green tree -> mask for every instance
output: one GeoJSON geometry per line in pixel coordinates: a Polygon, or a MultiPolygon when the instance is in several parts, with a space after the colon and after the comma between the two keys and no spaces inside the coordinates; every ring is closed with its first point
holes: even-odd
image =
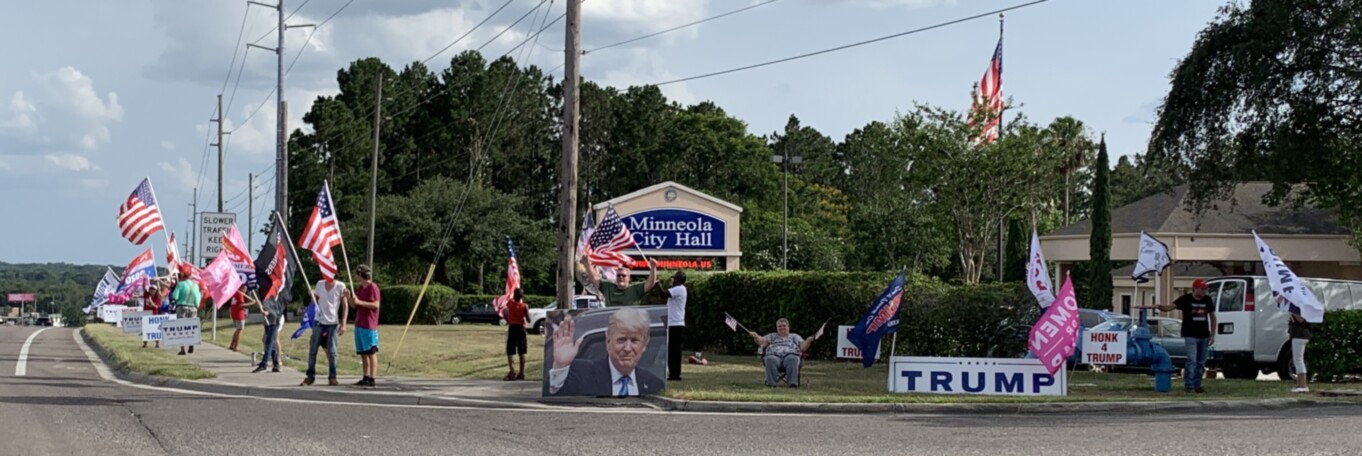
{"type": "Polygon", "coordinates": [[[1149,145],[1150,152],[1189,165],[1193,206],[1203,210],[1240,180],[1263,179],[1274,182],[1274,190],[1265,199],[1272,204],[1301,202],[1336,211],[1339,222],[1354,234],[1354,245],[1362,249],[1362,131],[1362,53],[1362,0],[1261,0],[1250,2],[1233,2],[1223,7],[1218,17],[1200,32],[1191,50],[1171,73],[1171,88],[1160,107],[1149,145]]]}
{"type": "Polygon", "coordinates": [[[1095,166],[1096,171],[1093,183],[1093,193],[1092,231],[1090,235],[1090,256],[1087,273],[1087,293],[1079,301],[1082,306],[1092,308],[1106,308],[1112,303],[1113,283],[1112,285],[1111,238],[1111,219],[1108,154],[1104,137],[1100,144],[1095,166]]]}
{"type": "Polygon", "coordinates": [[[1090,186],[1093,170],[1091,165],[1096,148],[1083,122],[1068,116],[1054,119],[1044,132],[1046,146],[1055,149],[1062,157],[1057,171],[1063,176],[1062,217],[1062,224],[1067,225],[1078,219],[1087,215],[1090,205],[1089,200],[1090,194],[1087,190],[1090,186]]]}

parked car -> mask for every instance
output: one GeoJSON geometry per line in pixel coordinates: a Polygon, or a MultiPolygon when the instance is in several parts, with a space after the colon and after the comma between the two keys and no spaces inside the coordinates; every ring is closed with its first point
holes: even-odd
{"type": "Polygon", "coordinates": [[[48,317],[40,317],[36,319],[35,326],[52,326],[52,320],[48,317]]]}
{"type": "Polygon", "coordinates": [[[469,323],[493,323],[504,327],[507,323],[506,320],[496,312],[492,305],[489,303],[476,305],[470,308],[458,311],[452,316],[449,322],[450,324],[469,323]]]}
{"type": "MultiPolygon", "coordinates": [[[[1290,343],[1287,332],[1288,315],[1276,306],[1267,276],[1231,276],[1209,280],[1207,293],[1216,304],[1217,325],[1213,361],[1220,365],[1227,378],[1256,379],[1260,370],[1266,373],[1276,372],[1282,380],[1294,379],[1294,365],[1291,361],[1290,343]]],[[[1327,310],[1362,309],[1362,282],[1312,278],[1301,278],[1327,310]]]]}
{"type": "MultiPolygon", "coordinates": [[[[542,308],[532,308],[528,310],[527,321],[527,328],[529,333],[538,334],[543,334],[544,324],[549,311],[557,310],[557,300],[542,308]]],[[[595,295],[585,294],[587,295],[575,295],[573,309],[597,309],[606,307],[605,302],[601,300],[595,295]]]]}

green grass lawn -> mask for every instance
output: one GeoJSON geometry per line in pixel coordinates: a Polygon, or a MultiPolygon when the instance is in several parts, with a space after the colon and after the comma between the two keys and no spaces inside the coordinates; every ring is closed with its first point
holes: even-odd
{"type": "Polygon", "coordinates": [[[1138,373],[1097,373],[1082,371],[1073,372],[1070,378],[1069,397],[1032,397],[922,394],[899,394],[887,392],[887,366],[879,364],[867,369],[856,362],[808,360],[801,373],[802,388],[769,388],[764,385],[764,371],[756,356],[711,356],[709,365],[687,365],[683,367],[683,382],[670,382],[663,395],[678,399],[728,401],[896,403],[999,402],[1057,402],[1252,399],[1290,396],[1290,382],[1277,382],[1242,380],[1208,380],[1204,381],[1205,395],[1183,393],[1181,379],[1174,379],[1172,393],[1157,393],[1153,391],[1154,376],[1138,373]]]}
{"type": "Polygon", "coordinates": [[[193,364],[184,358],[176,355],[176,350],[156,349],[154,345],[144,349],[139,335],[122,333],[120,328],[105,324],[91,324],[83,328],[94,342],[110,352],[111,362],[118,368],[122,368],[142,374],[190,380],[212,378],[214,374],[193,364]]]}
{"type": "MultiPolygon", "coordinates": [[[[877,403],[1024,402],[1056,402],[1259,399],[1291,396],[1289,382],[1237,380],[1208,380],[1203,383],[1208,393],[1195,395],[1182,392],[1181,379],[1173,379],[1173,392],[1160,394],[1153,391],[1154,376],[1138,373],[1113,373],[1073,372],[1070,378],[1070,395],[1065,397],[980,396],[919,394],[892,394],[887,392],[887,367],[881,364],[868,369],[861,368],[858,362],[809,360],[803,369],[803,388],[769,388],[763,385],[764,371],[756,356],[734,356],[710,355],[710,365],[685,365],[683,382],[670,382],[663,395],[677,399],[737,401],[877,403]]],[[[500,379],[506,372],[504,352],[505,328],[491,325],[465,324],[461,325],[412,326],[396,360],[391,357],[402,334],[402,325],[381,326],[379,364],[381,377],[500,379]]],[[[285,328],[283,349],[290,366],[304,370],[307,353],[307,333],[294,342],[287,338],[298,326],[290,322],[285,328]]],[[[339,339],[340,370],[343,375],[358,375],[360,363],[353,349],[353,336],[348,332],[339,339]]],[[[527,379],[541,379],[543,336],[530,335],[527,359],[527,379]]],[[[263,326],[250,324],[242,333],[240,352],[260,352],[263,326]]],[[[229,346],[232,333],[229,322],[221,321],[216,345],[229,346]]],[[[319,368],[324,369],[324,359],[319,359],[319,368]]]]}
{"type": "MultiPolygon", "coordinates": [[[[396,358],[392,358],[404,331],[402,325],[380,326],[379,376],[430,378],[502,379],[507,371],[505,352],[506,328],[493,325],[479,324],[462,325],[412,326],[396,358]]],[[[295,341],[288,339],[299,325],[291,322],[284,325],[282,351],[286,359],[286,365],[302,370],[306,369],[310,333],[306,332],[295,341]]],[[[361,364],[354,350],[353,325],[349,325],[345,334],[338,339],[338,368],[340,375],[360,375],[361,364]]],[[[544,336],[530,334],[528,340],[529,351],[526,356],[526,379],[536,381],[541,378],[544,336]]],[[[260,352],[263,347],[262,340],[264,327],[260,325],[248,325],[242,334],[238,350],[243,353],[260,352]]],[[[226,347],[230,345],[233,332],[230,321],[219,320],[217,341],[211,341],[211,335],[205,331],[203,341],[226,347]]],[[[319,351],[317,369],[322,372],[326,369],[325,355],[319,351]]],[[[205,323],[205,328],[211,328],[211,323],[205,323]]]]}

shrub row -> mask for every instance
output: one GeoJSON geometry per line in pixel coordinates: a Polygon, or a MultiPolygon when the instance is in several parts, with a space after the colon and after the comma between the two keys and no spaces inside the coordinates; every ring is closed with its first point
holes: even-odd
{"type": "MultiPolygon", "coordinates": [[[[412,320],[412,324],[441,324],[448,321],[454,313],[477,305],[490,303],[498,295],[461,295],[445,285],[432,284],[428,288],[417,313],[412,320]]],[[[383,324],[396,324],[405,325],[421,289],[421,285],[389,285],[382,288],[382,309],[379,321],[383,324]]],[[[524,300],[529,307],[542,307],[552,302],[555,297],[527,295],[524,300]]]]}
{"type": "Polygon", "coordinates": [[[1326,312],[1323,323],[1312,327],[1312,338],[1306,348],[1306,357],[1307,369],[1319,381],[1328,382],[1343,381],[1349,376],[1362,374],[1362,310],[1338,310],[1326,312]]]}
{"type": "MultiPolygon", "coordinates": [[[[725,312],[759,334],[773,333],[775,320],[782,317],[790,320],[792,331],[808,337],[826,320],[828,326],[824,338],[810,347],[810,356],[817,358],[835,357],[837,325],[853,325],[887,286],[894,276],[886,273],[800,272],[733,272],[712,275],[692,281],[687,310],[686,350],[700,349],[732,354],[750,354],[757,350],[751,338],[740,330],[735,333],[724,324],[725,312]]],[[[902,299],[897,354],[925,356],[987,356],[991,349],[996,356],[1019,356],[1024,348],[1024,331],[1020,340],[1015,328],[1019,325],[1030,326],[1038,314],[1036,304],[1022,285],[1016,283],[951,286],[929,276],[909,276],[905,283],[905,293],[902,299]]],[[[891,340],[887,338],[882,342],[882,356],[889,356],[891,340]]]]}

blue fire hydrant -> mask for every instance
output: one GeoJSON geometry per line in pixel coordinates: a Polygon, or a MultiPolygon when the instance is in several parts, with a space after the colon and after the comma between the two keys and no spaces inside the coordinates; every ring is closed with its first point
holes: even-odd
{"type": "Polygon", "coordinates": [[[1128,364],[1150,366],[1155,375],[1155,391],[1162,393],[1171,392],[1172,373],[1176,371],[1169,354],[1164,348],[1151,342],[1152,337],[1147,325],[1147,308],[1140,308],[1139,325],[1133,332],[1133,339],[1128,346],[1127,353],[1128,364]]]}

